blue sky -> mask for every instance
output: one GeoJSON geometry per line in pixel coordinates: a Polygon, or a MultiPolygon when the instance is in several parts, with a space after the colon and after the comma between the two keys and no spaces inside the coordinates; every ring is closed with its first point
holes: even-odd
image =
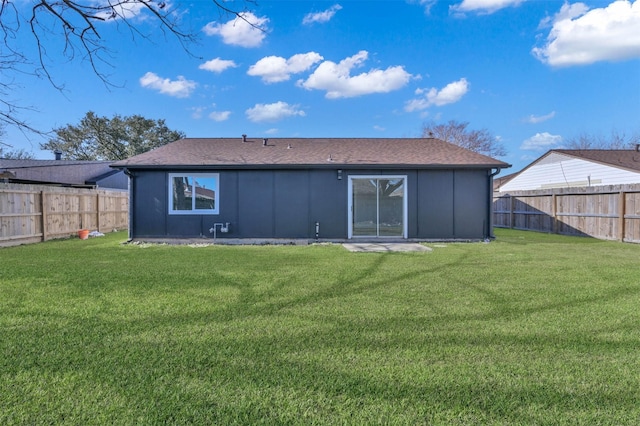
{"type": "MultiPolygon", "coordinates": [[[[148,38],[134,38],[124,25],[113,20],[98,24],[100,35],[111,47],[108,64],[98,65],[118,87],[106,88],[86,62],[57,60],[56,45],[49,47],[52,78],[65,87],[61,93],[48,82],[24,74],[14,77],[21,87],[11,92],[14,102],[35,108],[20,116],[44,131],[76,123],[89,111],[106,116],[139,114],[149,118],[166,120],[168,127],[185,132],[190,137],[227,137],[245,134],[254,137],[419,137],[425,122],[465,121],[471,129],[487,129],[503,142],[509,154],[500,159],[514,165],[508,172],[516,172],[549,149],[561,147],[565,139],[584,133],[606,136],[613,131],[629,134],[640,131],[640,1],[596,1],[576,2],[516,0],[410,1],[258,1],[244,17],[265,30],[260,32],[243,21],[220,13],[209,0],[167,1],[166,7],[199,37],[197,43],[189,46],[189,55],[171,35],[162,35],[145,13],[132,12],[132,18],[148,38]]],[[[39,150],[40,138],[8,127],[3,142],[34,153],[37,158],[50,159],[54,154],[39,150]]],[[[32,42],[26,34],[19,39],[26,47],[32,42]]]]}

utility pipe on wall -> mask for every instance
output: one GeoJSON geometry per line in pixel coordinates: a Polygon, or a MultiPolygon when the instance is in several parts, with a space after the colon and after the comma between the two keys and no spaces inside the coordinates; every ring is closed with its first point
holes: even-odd
{"type": "Polygon", "coordinates": [[[218,227],[219,227],[221,233],[227,233],[229,232],[229,228],[230,222],[225,222],[227,223],[214,223],[213,227],[211,228],[210,228],[209,232],[214,234],[214,241],[216,240],[218,227]]]}
{"type": "Polygon", "coordinates": [[[488,175],[488,182],[489,190],[488,207],[487,218],[488,228],[485,234],[485,239],[495,238],[492,231],[493,229],[493,218],[492,220],[493,210],[492,206],[493,202],[493,177],[500,173],[501,169],[497,167],[494,172],[490,172],[488,175]]]}
{"type": "Polygon", "coordinates": [[[128,234],[128,241],[132,241],[133,237],[133,225],[134,227],[133,217],[134,185],[134,179],[135,175],[128,169],[124,167],[123,171],[126,176],[128,176],[128,184],[129,202],[128,217],[129,215],[128,234]]]}

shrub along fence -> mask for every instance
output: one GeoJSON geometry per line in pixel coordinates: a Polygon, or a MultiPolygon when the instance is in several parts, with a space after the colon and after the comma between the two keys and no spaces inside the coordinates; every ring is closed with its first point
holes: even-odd
{"type": "Polygon", "coordinates": [[[610,186],[575,188],[564,188],[530,191],[513,191],[509,193],[493,193],[493,222],[495,227],[500,227],[570,235],[579,235],[608,240],[617,240],[627,242],[640,243],[640,185],[617,185],[610,186]]]}
{"type": "Polygon", "coordinates": [[[0,183],[0,246],[6,246],[38,242],[58,238],[64,238],[76,235],[81,228],[106,232],[128,228],[128,191],[97,189],[86,189],[0,183]]]}

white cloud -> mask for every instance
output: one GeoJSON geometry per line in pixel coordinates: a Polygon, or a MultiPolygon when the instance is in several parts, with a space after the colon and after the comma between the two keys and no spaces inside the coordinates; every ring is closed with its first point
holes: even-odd
{"type": "Polygon", "coordinates": [[[405,111],[410,112],[418,110],[423,110],[433,105],[440,106],[457,102],[469,91],[470,84],[468,82],[464,77],[459,80],[448,84],[443,88],[439,90],[435,88],[425,89],[419,89],[414,92],[418,95],[423,95],[425,96],[408,101],[405,105],[405,111]]]}
{"type": "Polygon", "coordinates": [[[553,26],[556,22],[560,22],[566,20],[570,20],[578,17],[586,13],[589,9],[589,7],[583,3],[579,3],[569,4],[565,2],[559,11],[552,17],[544,17],[539,24],[538,29],[549,28],[553,26]]]}
{"type": "Polygon", "coordinates": [[[270,19],[263,17],[258,17],[249,12],[245,12],[239,17],[222,24],[214,22],[208,23],[203,29],[206,35],[210,36],[217,35],[221,36],[225,44],[241,46],[242,47],[259,47],[266,36],[266,25],[270,19]]]}
{"type": "Polygon", "coordinates": [[[326,90],[325,97],[330,99],[354,97],[376,93],[386,93],[397,90],[406,85],[412,76],[404,70],[403,66],[393,66],[384,70],[376,69],[354,76],[349,75],[353,68],[360,66],[368,59],[368,52],[363,50],[356,54],[341,61],[337,64],[331,61],[323,61],[306,80],[298,80],[297,85],[308,90],[326,90]]]}
{"type": "Polygon", "coordinates": [[[238,65],[232,60],[222,60],[219,57],[208,61],[198,66],[199,70],[200,69],[217,73],[220,73],[224,71],[229,68],[234,68],[238,65]]]}
{"type": "Polygon", "coordinates": [[[438,91],[433,87],[427,94],[428,101],[438,106],[457,102],[469,91],[469,85],[466,79],[463,78],[455,82],[450,83],[442,89],[438,91]]]}
{"type": "MultiPolygon", "coordinates": [[[[144,20],[143,12],[147,11],[149,7],[154,7],[153,3],[148,5],[143,2],[113,2],[108,5],[106,4],[100,5],[105,7],[110,5],[110,11],[100,12],[95,15],[106,22],[113,21],[137,19],[144,20]]],[[[165,6],[162,8],[163,12],[169,10],[169,7],[165,1],[165,6]]],[[[156,5],[155,10],[159,9],[156,5]]]]}
{"type": "Polygon", "coordinates": [[[529,115],[525,120],[525,122],[533,124],[535,124],[547,121],[555,117],[555,110],[550,113],[545,115],[539,116],[529,115]]]}
{"type": "Polygon", "coordinates": [[[482,13],[492,13],[504,8],[518,5],[525,0],[464,0],[459,4],[450,6],[450,10],[455,13],[475,12],[482,13]]]}
{"type": "Polygon", "coordinates": [[[163,94],[180,98],[185,98],[190,96],[190,95],[197,85],[196,81],[187,80],[182,76],[178,76],[176,80],[171,80],[167,78],[162,78],[152,72],[148,72],[139,79],[140,85],[145,88],[156,90],[163,94]]]}
{"type": "Polygon", "coordinates": [[[553,66],[566,66],[590,64],[599,61],[614,61],[635,58],[640,58],[640,0],[632,2],[625,0],[619,0],[613,2],[606,7],[589,10],[587,6],[581,3],[570,5],[565,3],[552,20],[546,19],[541,22],[541,26],[551,23],[553,24],[544,46],[533,48],[532,52],[535,57],[542,62],[553,66]]]}
{"type": "Polygon", "coordinates": [[[264,82],[271,83],[285,81],[290,79],[291,74],[298,73],[308,70],[312,66],[324,58],[316,52],[309,52],[307,53],[294,55],[288,59],[277,56],[269,56],[261,59],[249,68],[247,74],[253,76],[260,76],[264,82]]]}
{"type": "Polygon", "coordinates": [[[313,13],[306,14],[302,22],[303,24],[322,23],[328,22],[335,14],[335,13],[343,8],[338,4],[336,4],[331,7],[323,12],[313,13]]]}
{"type": "Polygon", "coordinates": [[[230,118],[231,112],[232,111],[214,111],[209,114],[208,117],[214,121],[219,122],[225,121],[230,118]]]}
{"type": "Polygon", "coordinates": [[[195,119],[199,119],[202,118],[202,115],[205,110],[205,107],[193,107],[189,109],[192,111],[191,117],[195,119]]]}
{"type": "Polygon", "coordinates": [[[285,118],[293,116],[305,116],[305,112],[300,109],[298,105],[290,105],[285,102],[280,101],[272,104],[257,104],[252,108],[247,109],[245,112],[249,120],[253,122],[274,121],[278,121],[285,118]]]}
{"type": "Polygon", "coordinates": [[[533,136],[525,140],[519,148],[523,150],[540,151],[545,151],[551,149],[556,148],[560,145],[562,141],[562,137],[558,135],[553,135],[547,132],[537,133],[533,136]]]}
{"type": "Polygon", "coordinates": [[[424,9],[426,14],[429,14],[432,7],[434,5],[437,3],[437,0],[408,0],[409,3],[416,3],[420,5],[425,8],[424,9]]]}

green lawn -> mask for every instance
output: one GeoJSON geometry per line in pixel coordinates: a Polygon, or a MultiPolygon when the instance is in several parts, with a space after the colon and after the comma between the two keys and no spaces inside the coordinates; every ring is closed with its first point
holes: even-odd
{"type": "Polygon", "coordinates": [[[520,424],[615,425],[640,423],[640,245],[496,229],[497,240],[490,243],[432,244],[432,253],[349,253],[339,245],[281,246],[211,246],[121,245],[127,235],[119,233],[84,241],[76,239],[0,249],[0,424],[426,424],[520,424]]]}

